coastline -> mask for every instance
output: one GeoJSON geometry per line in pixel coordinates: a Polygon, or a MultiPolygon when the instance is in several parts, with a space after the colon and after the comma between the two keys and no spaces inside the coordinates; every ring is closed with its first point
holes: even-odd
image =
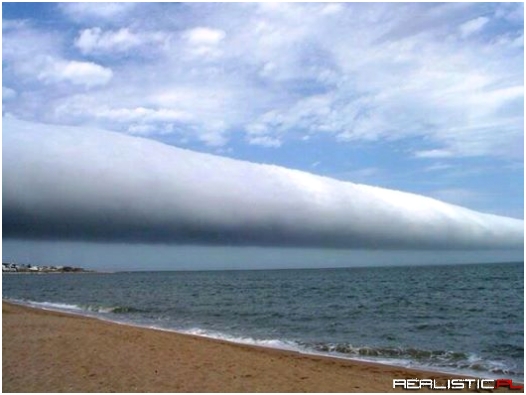
{"type": "Polygon", "coordinates": [[[419,370],[368,362],[349,360],[236,343],[186,334],[127,325],[85,316],[35,308],[3,301],[2,318],[3,351],[2,382],[4,392],[269,392],[406,392],[401,388],[393,389],[393,379],[409,379],[413,378],[443,380],[464,376],[419,370]]]}

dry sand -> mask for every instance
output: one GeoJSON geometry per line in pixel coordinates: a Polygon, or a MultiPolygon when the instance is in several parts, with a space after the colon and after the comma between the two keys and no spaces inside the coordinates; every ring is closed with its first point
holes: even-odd
{"type": "Polygon", "coordinates": [[[392,392],[392,378],[422,378],[441,379],[453,376],[375,364],[312,356],[291,352],[236,344],[193,336],[116,324],[86,317],[29,308],[3,302],[2,343],[3,354],[2,369],[3,392],[392,392]]]}

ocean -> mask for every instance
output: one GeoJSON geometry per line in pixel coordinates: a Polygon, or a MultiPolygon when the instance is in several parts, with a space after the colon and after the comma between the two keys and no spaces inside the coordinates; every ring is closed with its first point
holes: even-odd
{"type": "Polygon", "coordinates": [[[3,274],[3,299],[42,308],[65,311],[131,324],[205,336],[237,342],[325,355],[490,378],[511,378],[523,381],[524,351],[524,263],[326,269],[180,272],[176,271],[64,274],[3,274]]]}

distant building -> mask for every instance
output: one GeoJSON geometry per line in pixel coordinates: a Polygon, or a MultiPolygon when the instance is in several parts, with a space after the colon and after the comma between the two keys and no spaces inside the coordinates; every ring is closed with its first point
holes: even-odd
{"type": "Polygon", "coordinates": [[[2,271],[5,272],[17,272],[18,270],[18,268],[16,264],[12,263],[3,263],[2,266],[2,271]]]}
{"type": "Polygon", "coordinates": [[[58,273],[73,272],[77,273],[88,272],[90,271],[82,268],[69,266],[40,265],[26,264],[4,263],[2,265],[2,272],[11,272],[48,273],[58,273]]]}

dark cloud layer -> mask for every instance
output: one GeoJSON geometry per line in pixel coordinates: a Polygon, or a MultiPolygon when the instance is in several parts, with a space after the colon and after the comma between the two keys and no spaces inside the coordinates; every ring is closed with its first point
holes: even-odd
{"type": "Polygon", "coordinates": [[[422,196],[340,181],[275,166],[261,165],[183,150],[152,141],[99,130],[29,123],[12,118],[3,119],[3,238],[145,243],[278,246],[395,249],[468,249],[523,248],[523,221],[479,213],[422,196]]]}

